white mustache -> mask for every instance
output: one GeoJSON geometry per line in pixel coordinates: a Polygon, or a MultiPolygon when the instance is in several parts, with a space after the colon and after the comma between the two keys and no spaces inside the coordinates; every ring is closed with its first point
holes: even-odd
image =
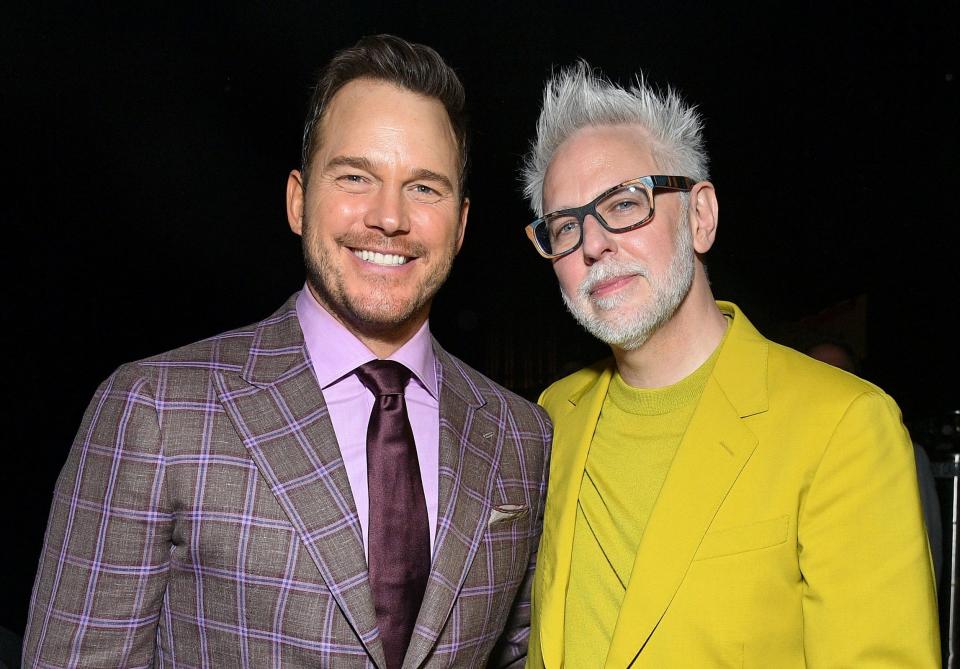
{"type": "Polygon", "coordinates": [[[648,276],[648,271],[644,263],[634,262],[623,262],[615,260],[611,260],[601,263],[596,263],[589,268],[587,277],[583,280],[578,288],[578,295],[583,299],[589,299],[593,290],[601,283],[626,275],[636,275],[644,277],[648,276]]]}

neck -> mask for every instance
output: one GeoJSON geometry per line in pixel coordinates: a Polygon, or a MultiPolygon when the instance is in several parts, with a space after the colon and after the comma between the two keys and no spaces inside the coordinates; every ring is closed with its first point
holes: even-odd
{"type": "Polygon", "coordinates": [[[388,358],[411,339],[417,333],[429,316],[429,302],[421,310],[400,323],[373,323],[356,320],[334,308],[316,292],[313,286],[308,283],[308,287],[312,295],[321,306],[327,312],[380,359],[388,358]]]}
{"type": "Polygon", "coordinates": [[[390,332],[378,333],[363,332],[347,327],[364,345],[380,359],[388,358],[411,339],[417,332],[426,320],[425,316],[414,321],[412,320],[394,328],[390,332]]]}
{"type": "Polygon", "coordinates": [[[613,352],[620,375],[628,385],[639,388],[657,388],[671,385],[690,375],[710,357],[722,340],[728,322],[717,307],[705,278],[698,276],[687,296],[670,319],[663,325],[639,348],[632,350],[613,348],[613,352]]]}

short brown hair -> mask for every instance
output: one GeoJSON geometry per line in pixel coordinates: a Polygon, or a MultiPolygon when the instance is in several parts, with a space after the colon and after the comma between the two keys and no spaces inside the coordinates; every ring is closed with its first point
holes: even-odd
{"type": "Polygon", "coordinates": [[[392,35],[381,34],[363,37],[353,46],[339,51],[321,71],[314,89],[306,119],[303,136],[301,160],[301,170],[306,184],[308,166],[321,141],[320,125],[328,105],[339,90],[353,80],[366,78],[385,81],[441,102],[447,112],[456,140],[459,157],[459,177],[458,182],[460,197],[464,198],[468,158],[467,118],[465,112],[465,94],[462,84],[454,71],[435,50],[422,44],[412,43],[392,35]]]}

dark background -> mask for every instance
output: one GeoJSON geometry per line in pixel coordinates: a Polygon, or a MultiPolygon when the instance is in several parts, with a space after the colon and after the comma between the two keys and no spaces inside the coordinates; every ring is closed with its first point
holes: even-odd
{"type": "Polygon", "coordinates": [[[593,2],[578,8],[517,3],[293,3],[214,2],[185,5],[108,7],[61,3],[0,10],[3,266],[3,458],[0,465],[0,507],[8,511],[0,573],[0,624],[21,633],[54,482],[87,402],[98,383],[120,364],[266,317],[303,283],[298,239],[286,227],[283,198],[287,170],[297,165],[302,121],[314,72],[335,51],[367,33],[390,32],[433,46],[458,70],[466,86],[473,131],[470,223],[464,248],[433,310],[432,329],[448,350],[529,397],[558,375],[605,353],[565,315],[549,264],[538,258],[522,232],[531,215],[521,199],[517,171],[536,118],[543,80],[552,67],[582,57],[622,82],[642,68],[652,83],[677,86],[702,111],[722,215],[718,242],[707,258],[716,296],[736,301],[763,331],[786,342],[811,319],[841,328],[865,358],[864,375],[894,394],[917,438],[935,452],[936,440],[927,433],[960,405],[956,338],[958,170],[957,3],[899,3],[889,10],[861,3],[840,6],[593,2]]]}

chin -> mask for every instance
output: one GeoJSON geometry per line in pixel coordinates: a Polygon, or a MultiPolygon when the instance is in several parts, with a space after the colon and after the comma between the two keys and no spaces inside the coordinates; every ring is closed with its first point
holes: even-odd
{"type": "Polygon", "coordinates": [[[387,330],[401,325],[415,319],[423,309],[423,305],[416,304],[414,300],[409,298],[403,299],[396,297],[380,295],[367,295],[353,299],[348,299],[347,304],[342,305],[357,323],[378,330],[387,330]]]}

